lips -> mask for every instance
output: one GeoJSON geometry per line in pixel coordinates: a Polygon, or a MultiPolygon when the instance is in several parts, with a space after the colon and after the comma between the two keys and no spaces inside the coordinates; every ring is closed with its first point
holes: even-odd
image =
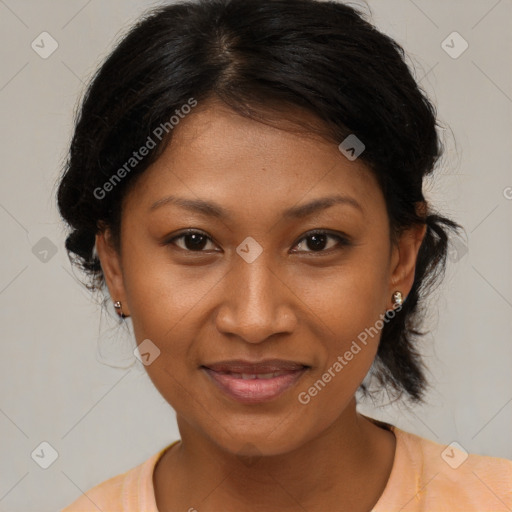
{"type": "Polygon", "coordinates": [[[230,398],[243,403],[260,403],[275,399],[295,384],[310,367],[298,362],[274,359],[257,362],[238,360],[226,361],[204,365],[201,367],[216,386],[230,398]]]}

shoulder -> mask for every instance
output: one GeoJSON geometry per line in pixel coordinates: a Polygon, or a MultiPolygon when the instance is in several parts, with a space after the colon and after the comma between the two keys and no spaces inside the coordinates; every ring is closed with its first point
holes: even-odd
{"type": "Polygon", "coordinates": [[[124,473],[113,477],[95,486],[84,493],[71,504],[60,511],[62,512],[89,512],[95,510],[104,510],[121,511],[123,490],[126,486],[126,482],[133,479],[133,475],[139,471],[139,466],[124,473]]]}
{"type": "Polygon", "coordinates": [[[402,497],[403,512],[420,509],[414,507],[423,506],[425,510],[503,511],[512,509],[512,460],[469,453],[457,442],[444,445],[391,426],[397,440],[397,450],[393,477],[394,481],[389,480],[388,484],[397,488],[396,495],[402,497]]]}
{"type": "Polygon", "coordinates": [[[147,512],[157,512],[156,505],[154,501],[153,472],[156,464],[165,451],[176,443],[177,441],[162,449],[137,466],[123,473],[102,482],[88,490],[60,512],[96,512],[100,510],[112,512],[137,512],[141,504],[147,505],[147,512]]]}
{"type": "Polygon", "coordinates": [[[455,442],[445,445],[439,443],[399,429],[393,428],[397,436],[400,436],[412,463],[421,469],[418,465],[421,461],[424,470],[429,468],[430,472],[441,473],[448,479],[454,483],[464,478],[472,478],[476,476],[487,477],[498,483],[506,481],[508,491],[512,491],[512,461],[508,459],[469,453],[459,443],[455,442]]]}

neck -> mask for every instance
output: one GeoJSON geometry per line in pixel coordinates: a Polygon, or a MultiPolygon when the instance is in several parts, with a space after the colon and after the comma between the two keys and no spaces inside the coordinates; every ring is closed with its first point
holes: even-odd
{"type": "MultiPolygon", "coordinates": [[[[186,488],[187,496],[181,505],[185,511],[194,507],[202,512],[217,510],[280,510],[284,512],[303,508],[309,511],[324,510],[369,510],[378,500],[383,491],[390,473],[394,457],[395,441],[393,434],[377,426],[356,411],[356,403],[353,399],[350,404],[329,428],[294,451],[280,455],[246,458],[227,452],[178,418],[182,441],[164,456],[159,474],[155,473],[155,490],[158,503],[176,505],[178,496],[184,496],[183,492],[186,488]]],[[[166,504],[161,510],[169,509],[166,504]]]]}

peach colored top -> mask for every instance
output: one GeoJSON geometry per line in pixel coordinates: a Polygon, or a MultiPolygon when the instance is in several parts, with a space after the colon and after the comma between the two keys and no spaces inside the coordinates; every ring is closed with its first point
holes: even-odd
{"type": "MultiPolygon", "coordinates": [[[[390,424],[371,420],[393,432],[397,440],[394,460],[391,473],[383,493],[371,512],[504,512],[512,510],[512,460],[466,453],[451,445],[445,446],[402,430],[390,424]]],[[[175,441],[152,456],[141,464],[122,474],[112,477],[89,490],[60,512],[159,512],[156,506],[152,477],[155,465],[166,450],[179,441],[175,441]]]]}

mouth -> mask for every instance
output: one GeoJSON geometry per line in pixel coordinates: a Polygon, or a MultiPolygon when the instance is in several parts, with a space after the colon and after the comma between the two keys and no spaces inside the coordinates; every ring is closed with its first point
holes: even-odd
{"type": "Polygon", "coordinates": [[[241,403],[250,404],[260,403],[274,400],[296,384],[310,366],[291,361],[279,360],[268,360],[257,363],[247,361],[237,360],[204,365],[200,367],[214,384],[227,396],[241,403]]]}

